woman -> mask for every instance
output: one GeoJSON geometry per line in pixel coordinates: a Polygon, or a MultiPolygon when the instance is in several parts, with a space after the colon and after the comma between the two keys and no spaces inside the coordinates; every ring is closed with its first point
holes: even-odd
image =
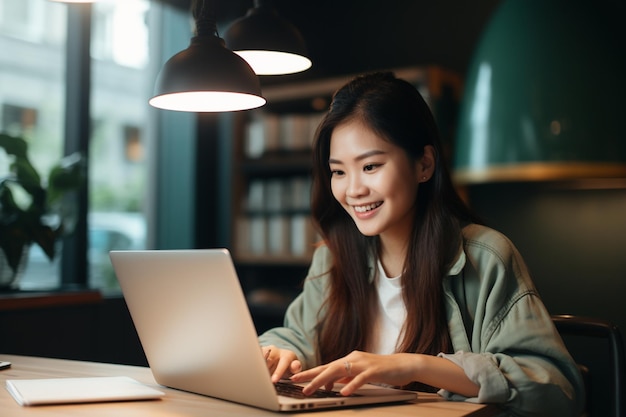
{"type": "Polygon", "coordinates": [[[308,394],[321,387],[331,387],[336,382],[346,383],[340,393],[349,395],[366,382],[421,389],[436,389],[444,398],[499,404],[518,415],[575,416],[583,403],[581,375],[558,335],[517,250],[505,236],[484,226],[472,215],[455,192],[444,162],[435,122],[425,101],[412,85],[386,72],[359,76],[336,92],[328,113],[317,130],[314,146],[312,215],[324,243],[316,251],[302,292],[287,310],[284,326],[267,332],[259,337],[274,381],[288,376],[295,382],[310,381],[303,391],[308,394]]]}

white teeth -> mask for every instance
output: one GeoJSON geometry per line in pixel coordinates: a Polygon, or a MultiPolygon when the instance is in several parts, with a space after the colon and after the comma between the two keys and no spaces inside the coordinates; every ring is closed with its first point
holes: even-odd
{"type": "Polygon", "coordinates": [[[371,204],[362,206],[354,206],[354,210],[359,213],[363,213],[374,209],[378,207],[383,203],[381,202],[371,204]]]}

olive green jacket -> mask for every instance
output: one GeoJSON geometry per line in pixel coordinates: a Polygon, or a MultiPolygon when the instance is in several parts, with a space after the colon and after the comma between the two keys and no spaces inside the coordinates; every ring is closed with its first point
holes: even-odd
{"type": "MultiPolygon", "coordinates": [[[[523,260],[513,244],[502,234],[484,226],[471,224],[463,229],[463,246],[443,282],[449,330],[455,354],[439,354],[462,367],[469,378],[480,386],[477,398],[466,398],[444,390],[438,392],[447,399],[500,404],[510,415],[531,416],[577,416],[584,402],[584,388],[578,368],[566,349],[553,323],[532,282],[523,260]]],[[[322,246],[316,250],[302,293],[290,305],[285,316],[284,327],[272,329],[260,336],[261,345],[272,345],[293,351],[302,362],[304,369],[318,365],[315,350],[315,327],[320,309],[325,298],[332,257],[327,247],[322,246]]]]}

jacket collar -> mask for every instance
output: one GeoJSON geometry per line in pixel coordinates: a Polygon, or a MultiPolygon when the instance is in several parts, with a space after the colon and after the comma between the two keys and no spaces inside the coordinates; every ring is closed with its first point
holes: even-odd
{"type": "MultiPolygon", "coordinates": [[[[460,274],[464,267],[466,263],[466,255],[464,251],[463,243],[460,243],[457,255],[454,261],[445,276],[454,276],[460,274]]],[[[377,258],[373,256],[369,258],[369,282],[373,281],[377,270],[376,265],[377,258]]]]}
{"type": "Polygon", "coordinates": [[[446,275],[448,276],[452,276],[460,274],[464,267],[466,262],[466,256],[464,250],[463,243],[461,243],[459,247],[457,255],[454,262],[453,262],[446,275]]]}

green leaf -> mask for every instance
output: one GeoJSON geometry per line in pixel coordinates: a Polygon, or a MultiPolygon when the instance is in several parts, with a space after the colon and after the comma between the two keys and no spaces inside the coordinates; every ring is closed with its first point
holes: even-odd
{"type": "MultiPolygon", "coordinates": [[[[20,209],[15,200],[11,191],[9,187],[5,186],[5,181],[0,182],[0,224],[7,224],[12,221],[16,214],[20,209]]],[[[0,237],[0,239],[4,239],[4,237],[0,237]]]]}
{"type": "Polygon", "coordinates": [[[41,185],[41,178],[40,176],[32,165],[27,159],[21,158],[17,158],[12,165],[16,176],[16,180],[27,192],[36,197],[36,194],[43,192],[43,189],[41,185]]]}
{"type": "Polygon", "coordinates": [[[3,148],[8,155],[13,155],[18,158],[27,158],[27,154],[28,144],[23,138],[11,136],[0,132],[0,148],[3,148]]]}
{"type": "Polygon", "coordinates": [[[24,247],[30,244],[30,243],[26,236],[21,229],[13,224],[8,226],[0,225],[0,247],[4,252],[10,267],[15,271],[19,264],[24,251],[24,247]]]}
{"type": "MultiPolygon", "coordinates": [[[[27,152],[28,147],[27,143],[24,139],[0,133],[0,147],[4,148],[5,152],[9,155],[13,155],[14,157],[10,167],[14,176],[8,179],[12,183],[17,184],[32,196],[34,201],[39,205],[45,204],[45,191],[41,185],[41,178],[37,171],[28,159],[27,152]]],[[[7,187],[4,182],[0,187],[7,187]]]]}
{"type": "Polygon", "coordinates": [[[49,174],[48,185],[48,203],[52,204],[65,193],[79,189],[84,182],[86,177],[84,160],[79,153],[75,153],[63,158],[60,163],[53,167],[49,174]]]}
{"type": "Polygon", "coordinates": [[[31,228],[31,234],[33,241],[37,243],[42,249],[51,262],[54,258],[55,254],[55,242],[57,237],[54,231],[49,226],[38,224],[31,228]]]}
{"type": "Polygon", "coordinates": [[[11,176],[0,179],[0,248],[6,255],[9,264],[14,270],[18,266],[23,252],[33,243],[37,243],[43,250],[51,261],[55,255],[55,242],[63,231],[63,220],[57,231],[43,221],[43,216],[53,208],[51,204],[62,197],[65,193],[79,189],[83,185],[86,178],[86,169],[85,160],[79,152],[63,158],[50,172],[46,186],[41,185],[41,177],[28,158],[27,154],[28,146],[24,139],[0,133],[0,146],[11,158],[11,176]],[[16,203],[21,202],[20,196],[25,192],[33,198],[21,207],[16,203]]]}

